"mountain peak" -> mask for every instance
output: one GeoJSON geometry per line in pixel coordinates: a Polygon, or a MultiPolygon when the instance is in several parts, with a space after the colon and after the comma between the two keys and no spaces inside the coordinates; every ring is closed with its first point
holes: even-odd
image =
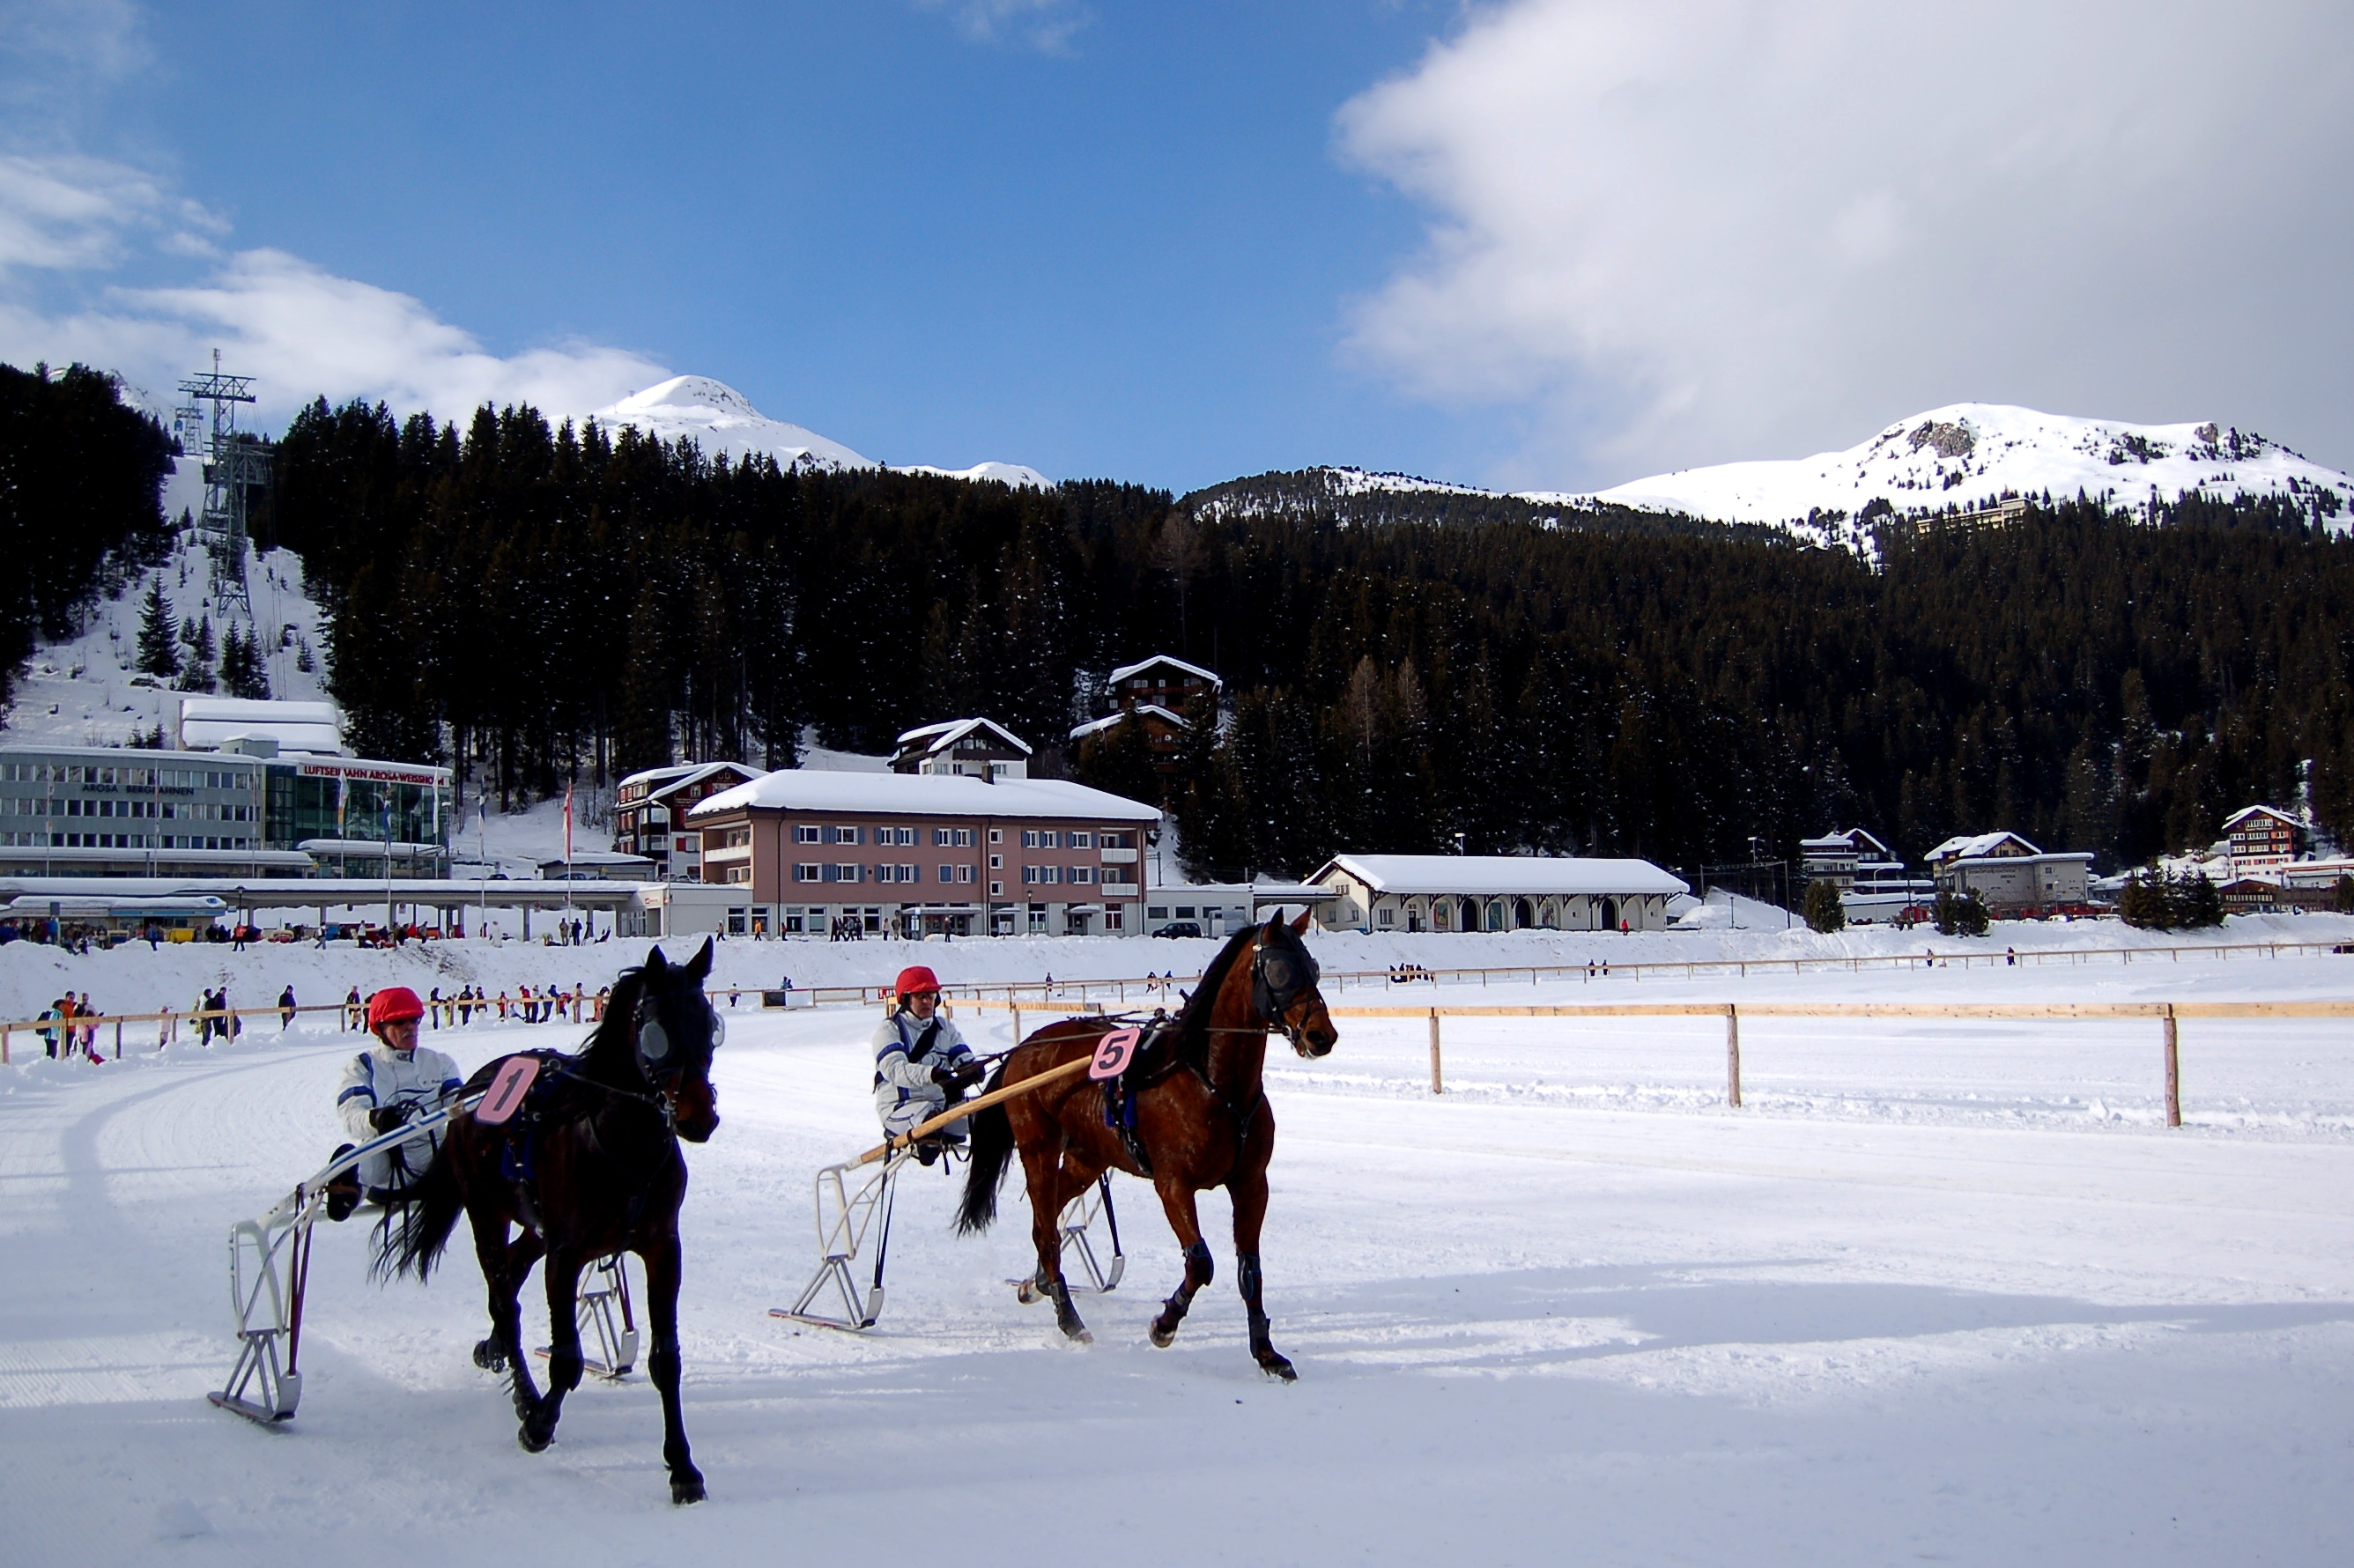
{"type": "MultiPolygon", "coordinates": [[[[630,395],[590,416],[606,426],[637,428],[642,433],[668,441],[690,439],[709,457],[735,461],[747,454],[766,453],[784,466],[822,467],[839,471],[884,467],[850,448],[802,427],[766,417],[740,391],[713,377],[688,375],[675,376],[630,395]]],[[[912,464],[894,470],[1048,489],[1051,482],[1035,470],[1014,464],[984,462],[962,471],[912,464]]]]}

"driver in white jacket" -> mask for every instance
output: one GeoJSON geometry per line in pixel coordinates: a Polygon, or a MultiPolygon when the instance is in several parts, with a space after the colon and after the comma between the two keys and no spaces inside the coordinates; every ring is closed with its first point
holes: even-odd
{"type": "MultiPolygon", "coordinates": [[[[901,972],[895,986],[897,1003],[872,1037],[875,1054],[874,1086],[877,1113],[886,1135],[896,1138],[962,1099],[965,1092],[986,1075],[952,1021],[938,1013],[941,985],[929,967],[913,965],[901,972]]],[[[917,1147],[922,1164],[930,1165],[943,1148],[966,1140],[960,1123],[926,1139],[917,1147]]]]}
{"type": "MultiPolygon", "coordinates": [[[[393,986],[375,993],[368,1002],[367,1022],[379,1043],[354,1058],[345,1068],[336,1103],[337,1112],[355,1142],[337,1149],[337,1157],[451,1101],[460,1094],[463,1081],[453,1060],[444,1053],[417,1044],[424,1006],[412,989],[393,986]]],[[[365,1158],[355,1170],[329,1181],[327,1209],[330,1218],[342,1221],[358,1205],[363,1190],[369,1200],[388,1206],[405,1202],[405,1189],[425,1171],[440,1141],[438,1128],[365,1158]]]]}

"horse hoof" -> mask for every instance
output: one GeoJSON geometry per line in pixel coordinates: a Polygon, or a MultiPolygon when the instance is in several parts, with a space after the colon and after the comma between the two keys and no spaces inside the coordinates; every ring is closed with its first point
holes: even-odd
{"type": "Polygon", "coordinates": [[[1263,1372],[1271,1377],[1288,1383],[1297,1381],[1297,1373],[1291,1361],[1278,1353],[1269,1351],[1257,1355],[1257,1359],[1263,1372]]]}
{"type": "Polygon", "coordinates": [[[683,1506],[706,1500],[706,1491],[703,1478],[698,1473],[684,1478],[673,1478],[672,1485],[672,1499],[674,1505],[683,1506]]]}
{"type": "Polygon", "coordinates": [[[1156,1320],[1149,1329],[1149,1339],[1156,1348],[1169,1348],[1175,1339],[1176,1330],[1174,1326],[1164,1326],[1156,1320]]]}
{"type": "Polygon", "coordinates": [[[493,1372],[502,1372],[506,1369],[507,1361],[503,1351],[494,1340],[487,1339],[477,1343],[472,1351],[473,1363],[480,1369],[493,1372]]]}
{"type": "Polygon", "coordinates": [[[1082,1324],[1074,1321],[1061,1325],[1062,1330],[1072,1342],[1084,1345],[1093,1343],[1093,1334],[1082,1324]]]}
{"type": "Polygon", "coordinates": [[[1034,1279],[1025,1279],[1016,1283],[1017,1301],[1024,1305],[1034,1304],[1044,1298],[1044,1293],[1037,1288],[1034,1279]]]}
{"type": "Polygon", "coordinates": [[[546,1450],[552,1440],[552,1433],[535,1433],[530,1423],[525,1423],[518,1429],[518,1443],[526,1452],[535,1454],[546,1450]]]}

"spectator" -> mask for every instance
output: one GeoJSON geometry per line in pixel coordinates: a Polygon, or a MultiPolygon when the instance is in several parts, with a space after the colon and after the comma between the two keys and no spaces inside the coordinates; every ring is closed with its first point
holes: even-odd
{"type": "Polygon", "coordinates": [[[278,1003],[281,1016],[281,1031],[290,1030],[296,1018],[298,1005],[294,991],[290,982],[282,991],[278,1003]]]}
{"type": "Polygon", "coordinates": [[[445,1004],[438,987],[434,987],[429,993],[428,1013],[431,1027],[437,1030],[441,1026],[442,1015],[445,1004]]]}
{"type": "Polygon", "coordinates": [[[53,1060],[59,1057],[59,1028],[55,1026],[66,1019],[70,1003],[65,998],[53,1001],[39,1015],[39,1022],[49,1026],[39,1031],[45,1042],[47,1057],[53,1060]]]}
{"type": "Polygon", "coordinates": [[[169,1004],[162,1004],[158,1017],[158,1051],[176,1041],[176,1018],[169,1004]]]}
{"type": "Polygon", "coordinates": [[[363,1013],[360,993],[355,984],[350,990],[345,1003],[344,1026],[346,1032],[356,1032],[360,1029],[363,1013]]]}

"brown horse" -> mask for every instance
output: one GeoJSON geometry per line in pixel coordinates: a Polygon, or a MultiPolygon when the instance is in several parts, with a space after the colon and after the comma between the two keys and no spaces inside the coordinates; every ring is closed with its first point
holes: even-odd
{"type": "MultiPolygon", "coordinates": [[[[704,1143],[719,1124],[708,1066],[724,1028],[701,988],[713,959],[710,941],[687,965],[672,965],[656,947],[643,968],[624,970],[614,987],[604,1016],[578,1056],[541,1052],[535,1085],[514,1118],[492,1127],[462,1110],[451,1119],[443,1144],[415,1188],[407,1223],[388,1220],[377,1270],[427,1276],[444,1250],[461,1211],[469,1216],[489,1298],[493,1333],[475,1346],[474,1361],[486,1371],[509,1372],[523,1447],[535,1454],[549,1446],[566,1395],[581,1382],[583,1358],[576,1314],[578,1277],[592,1261],[626,1249],[639,1254],[646,1271],[652,1335],[647,1368],[663,1403],[666,1459],[674,1503],[699,1502],[706,1494],[682,1426],[676,1308],[683,1267],[677,1220],[688,1181],[679,1140],[704,1143]],[[542,1257],[553,1340],[546,1396],[536,1391],[522,1346],[518,1293],[530,1269],[542,1257]]],[[[478,1071],[467,1092],[485,1088],[507,1057],[478,1071]]]]}
{"type": "MultiPolygon", "coordinates": [[[[1238,1287],[1247,1310],[1252,1354],[1265,1372],[1288,1381],[1296,1376],[1291,1362],[1273,1349],[1262,1300],[1259,1244],[1276,1127],[1261,1078],[1268,1032],[1279,1028],[1302,1057],[1322,1057],[1338,1037],[1317,986],[1320,969],[1299,938],[1308,924],[1305,912],[1290,926],[1278,917],[1238,932],[1211,964],[1171,1028],[1147,1045],[1129,1075],[1132,1103],[1084,1078],[1072,1077],[983,1110],[972,1118],[970,1163],[959,1219],[960,1232],[978,1232],[995,1217],[998,1187],[1011,1154],[1018,1149],[1024,1167],[1038,1265],[1031,1288],[1053,1300],[1062,1332],[1079,1342],[1090,1341],[1061,1273],[1059,1218],[1066,1204],[1110,1168],[1152,1181],[1185,1255],[1184,1279],[1150,1327],[1154,1345],[1170,1345],[1197,1291],[1211,1282],[1215,1269],[1197,1217],[1195,1192],[1223,1184],[1232,1196],[1238,1287]],[[1109,1123],[1132,1104],[1129,1137],[1109,1123]]],[[[1115,1022],[1067,1020],[1037,1031],[1011,1053],[989,1087],[1005,1087],[1092,1053],[1115,1022]]]]}

